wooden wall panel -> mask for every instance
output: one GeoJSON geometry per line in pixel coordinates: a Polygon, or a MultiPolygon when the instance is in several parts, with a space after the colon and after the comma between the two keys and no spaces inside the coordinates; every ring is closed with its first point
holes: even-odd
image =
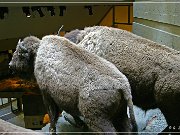
{"type": "Polygon", "coordinates": [[[101,26],[112,26],[113,24],[113,16],[112,18],[113,14],[113,10],[111,9],[100,23],[101,26]]]}
{"type": "Polygon", "coordinates": [[[154,3],[150,3],[150,2],[147,3],[143,2],[145,3],[134,3],[134,14],[133,33],[134,33],[138,35],[149,39],[154,41],[168,46],[175,49],[180,50],[180,43],[179,45],[180,37],[180,3],[162,3],[158,2],[154,3]]]}
{"type": "Polygon", "coordinates": [[[99,25],[106,26],[110,26],[118,28],[129,31],[131,32],[132,30],[133,14],[133,6],[130,2],[130,4],[125,4],[113,6],[111,10],[107,14],[102,20],[99,24],[99,25]]]}

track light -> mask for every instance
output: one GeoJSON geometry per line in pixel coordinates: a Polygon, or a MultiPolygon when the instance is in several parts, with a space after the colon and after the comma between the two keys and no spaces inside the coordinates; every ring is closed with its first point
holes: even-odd
{"type": "Polygon", "coordinates": [[[40,17],[43,17],[44,15],[41,9],[41,7],[37,6],[33,7],[31,7],[31,8],[33,12],[36,11],[39,13],[40,17]]]}
{"type": "Polygon", "coordinates": [[[0,19],[4,19],[4,14],[7,13],[8,15],[8,8],[6,7],[0,7],[0,19]]]}
{"type": "Polygon", "coordinates": [[[92,8],[92,6],[85,6],[85,8],[89,10],[89,15],[93,15],[92,8]]]}
{"type": "Polygon", "coordinates": [[[60,7],[60,12],[59,16],[63,16],[64,12],[65,9],[66,11],[66,7],[64,6],[60,6],[59,9],[60,7]]]}
{"type": "Polygon", "coordinates": [[[26,17],[29,17],[27,18],[31,17],[30,10],[30,8],[28,7],[22,7],[23,13],[27,14],[26,15],[26,17]]]}
{"type": "Polygon", "coordinates": [[[55,16],[54,7],[52,6],[48,6],[47,9],[51,14],[51,16],[55,16]]]}

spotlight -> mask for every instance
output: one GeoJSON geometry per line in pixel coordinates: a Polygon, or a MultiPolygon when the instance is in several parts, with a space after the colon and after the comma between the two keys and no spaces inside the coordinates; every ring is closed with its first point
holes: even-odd
{"type": "Polygon", "coordinates": [[[41,7],[37,6],[33,7],[31,7],[31,8],[33,12],[36,11],[39,13],[40,17],[43,17],[44,15],[41,9],[41,7]]]}
{"type": "Polygon", "coordinates": [[[31,17],[30,10],[30,8],[28,7],[22,7],[23,13],[27,14],[26,15],[26,17],[29,17],[27,18],[31,17]]]}
{"type": "Polygon", "coordinates": [[[0,7],[0,19],[4,19],[4,14],[7,13],[8,15],[8,8],[6,7],[0,7]]]}
{"type": "Polygon", "coordinates": [[[85,6],[85,8],[89,10],[89,15],[93,15],[92,8],[92,6],[85,6]]]}
{"type": "Polygon", "coordinates": [[[54,7],[52,6],[48,6],[47,9],[51,14],[51,16],[55,16],[54,7]]]}
{"type": "Polygon", "coordinates": [[[60,6],[59,9],[60,7],[60,12],[59,16],[63,16],[64,12],[65,9],[66,11],[66,7],[64,6],[60,6]]]}

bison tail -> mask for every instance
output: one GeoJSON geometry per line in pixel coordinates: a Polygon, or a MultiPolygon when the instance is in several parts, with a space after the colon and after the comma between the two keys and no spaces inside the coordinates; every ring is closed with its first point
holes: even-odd
{"type": "Polygon", "coordinates": [[[127,102],[129,109],[130,118],[132,126],[132,132],[138,132],[138,129],[135,117],[134,113],[133,106],[132,98],[129,98],[127,102]]]}

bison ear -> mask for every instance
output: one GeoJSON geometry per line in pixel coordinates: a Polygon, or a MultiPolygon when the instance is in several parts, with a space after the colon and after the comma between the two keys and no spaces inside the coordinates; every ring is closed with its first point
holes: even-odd
{"type": "Polygon", "coordinates": [[[60,35],[60,32],[64,25],[62,25],[58,31],[57,36],[60,36],[59,33],[60,35]]]}

